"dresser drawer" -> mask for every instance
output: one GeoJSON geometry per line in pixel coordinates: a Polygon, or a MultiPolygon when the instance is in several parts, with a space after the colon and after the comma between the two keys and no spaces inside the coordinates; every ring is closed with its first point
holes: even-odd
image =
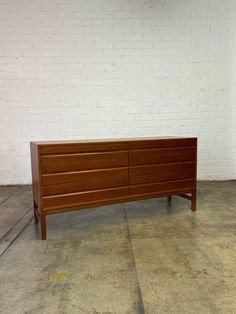
{"type": "Polygon", "coordinates": [[[196,184],[195,179],[186,179],[182,180],[166,181],[159,182],[142,184],[134,185],[130,185],[129,188],[129,194],[131,195],[140,194],[144,194],[162,192],[175,191],[187,189],[192,189],[196,187],[196,184]]]}
{"type": "Polygon", "coordinates": [[[129,153],[129,163],[131,166],[136,165],[154,164],[157,163],[173,162],[186,161],[194,161],[195,159],[195,147],[189,146],[191,147],[183,147],[177,148],[179,147],[148,149],[144,149],[130,150],[129,153]]]}
{"type": "Polygon", "coordinates": [[[60,154],[81,153],[98,152],[126,150],[128,149],[128,144],[125,142],[112,142],[100,141],[102,142],[92,143],[87,142],[83,143],[82,142],[78,144],[74,143],[52,144],[42,145],[40,148],[40,154],[43,155],[60,154]]]}
{"type": "Polygon", "coordinates": [[[129,142],[129,149],[141,149],[154,148],[175,147],[181,147],[192,146],[196,146],[197,142],[197,139],[195,138],[182,138],[166,139],[167,138],[163,139],[143,140],[136,140],[129,142]]]}
{"type": "Polygon", "coordinates": [[[128,166],[128,151],[116,151],[114,152],[105,152],[91,153],[71,154],[49,155],[45,155],[41,156],[41,168],[43,174],[50,173],[56,173],[63,172],[76,171],[96,169],[102,169],[116,167],[121,167],[128,166]]]}
{"type": "Polygon", "coordinates": [[[43,204],[43,210],[48,211],[46,210],[51,210],[54,208],[61,208],[79,205],[83,204],[94,203],[102,201],[112,200],[113,199],[123,197],[128,195],[128,186],[124,187],[120,187],[111,189],[105,189],[89,191],[77,193],[64,194],[60,195],[52,196],[45,196],[42,198],[43,204]]]}
{"type": "Polygon", "coordinates": [[[129,184],[133,185],[138,184],[149,183],[154,182],[165,181],[185,179],[195,178],[195,162],[184,162],[182,163],[174,163],[160,164],[140,166],[134,166],[129,168],[129,184]]]}
{"type": "Polygon", "coordinates": [[[43,175],[42,179],[44,184],[48,184],[41,187],[42,195],[45,196],[61,194],[79,192],[89,190],[118,187],[128,185],[128,168],[117,168],[115,169],[111,169],[91,171],[86,171],[71,173],[49,174],[43,175]]]}

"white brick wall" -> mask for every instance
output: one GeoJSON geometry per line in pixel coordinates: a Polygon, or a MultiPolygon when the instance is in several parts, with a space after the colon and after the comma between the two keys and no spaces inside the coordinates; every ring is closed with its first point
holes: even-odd
{"type": "Polygon", "coordinates": [[[236,1],[208,0],[82,0],[0,0],[0,184],[31,183],[30,170],[29,141],[34,140],[97,138],[170,135],[197,136],[199,140],[199,179],[227,179],[236,178],[236,49],[235,25],[236,13],[236,1]]]}

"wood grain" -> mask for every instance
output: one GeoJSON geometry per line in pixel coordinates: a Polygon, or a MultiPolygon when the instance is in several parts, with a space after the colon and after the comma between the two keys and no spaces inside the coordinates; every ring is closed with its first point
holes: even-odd
{"type": "MultiPolygon", "coordinates": [[[[30,143],[31,161],[31,165],[32,183],[33,201],[34,207],[36,206],[37,208],[40,207],[41,193],[41,178],[40,159],[39,153],[38,146],[33,143],[30,143]]],[[[35,219],[37,219],[36,215],[35,214],[35,219]]]]}
{"type": "Polygon", "coordinates": [[[80,172],[69,174],[68,173],[47,175],[47,182],[53,182],[56,184],[42,185],[42,195],[44,196],[60,194],[70,193],[100,189],[112,187],[127,186],[128,184],[128,167],[122,168],[101,170],[80,172]],[[74,180],[76,182],[70,182],[74,180]]]}
{"type": "Polygon", "coordinates": [[[177,138],[173,139],[169,138],[167,139],[163,138],[165,139],[154,139],[146,141],[145,139],[141,140],[135,140],[131,141],[128,143],[129,147],[130,150],[135,149],[155,148],[168,147],[176,147],[191,146],[195,146],[196,144],[196,138],[177,138]]]}
{"type": "Polygon", "coordinates": [[[194,178],[195,174],[195,162],[180,162],[178,163],[173,163],[159,164],[151,165],[137,166],[133,166],[129,168],[129,184],[131,185],[148,183],[162,181],[178,180],[183,179],[187,179],[194,178]]]}
{"type": "Polygon", "coordinates": [[[128,171],[128,167],[118,167],[116,168],[100,169],[88,170],[78,171],[66,172],[58,173],[42,174],[42,185],[60,184],[65,183],[80,182],[84,182],[88,181],[92,183],[93,180],[94,182],[94,176],[102,185],[102,181],[105,180],[112,179],[111,176],[121,177],[122,176],[126,176],[128,171]]]}
{"type": "Polygon", "coordinates": [[[189,146],[185,147],[173,147],[152,149],[148,149],[130,150],[129,153],[129,165],[133,166],[134,165],[154,164],[159,163],[164,163],[182,161],[194,161],[195,157],[195,147],[189,146]]]}
{"type": "Polygon", "coordinates": [[[101,206],[112,204],[116,204],[135,201],[148,199],[153,198],[164,197],[172,195],[180,195],[186,193],[190,193],[189,189],[173,189],[175,190],[167,191],[157,191],[153,193],[141,194],[130,195],[118,197],[102,200],[97,200],[90,202],[80,203],[73,205],[67,205],[66,207],[56,206],[55,205],[45,212],[48,216],[49,215],[56,213],[61,213],[76,210],[101,206]]]}
{"type": "Polygon", "coordinates": [[[170,191],[170,192],[176,189],[180,190],[181,189],[190,189],[194,188],[195,184],[195,180],[193,179],[189,179],[185,180],[165,181],[164,182],[150,183],[145,184],[131,185],[129,187],[129,194],[133,195],[137,194],[141,195],[142,194],[153,193],[157,192],[170,191]]]}
{"type": "Polygon", "coordinates": [[[108,199],[113,199],[119,197],[123,197],[128,195],[128,186],[121,187],[110,189],[102,189],[98,190],[75,193],[66,194],[53,196],[47,196],[43,197],[43,210],[50,210],[50,208],[61,207],[69,207],[73,205],[87,203],[91,203],[95,201],[104,201],[108,199]]]}
{"type": "Polygon", "coordinates": [[[128,151],[117,151],[115,152],[107,152],[89,153],[73,154],[51,155],[47,155],[41,156],[41,165],[43,174],[48,173],[67,172],[72,171],[76,171],[96,169],[101,169],[117,167],[121,167],[128,166],[128,151]]]}
{"type": "Polygon", "coordinates": [[[42,156],[43,155],[62,154],[81,153],[98,152],[126,150],[128,149],[128,144],[124,142],[116,142],[106,143],[102,142],[94,143],[87,143],[73,144],[69,144],[65,141],[64,145],[60,144],[44,145],[42,145],[40,151],[42,156]]]}

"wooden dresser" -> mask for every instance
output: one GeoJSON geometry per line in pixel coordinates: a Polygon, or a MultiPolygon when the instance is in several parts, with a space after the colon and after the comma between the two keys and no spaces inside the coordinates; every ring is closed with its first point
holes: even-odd
{"type": "Polygon", "coordinates": [[[170,138],[144,138],[74,141],[36,142],[30,142],[31,152],[32,179],[35,223],[41,222],[41,238],[46,240],[46,215],[116,203],[166,196],[170,202],[171,195],[177,195],[191,200],[191,210],[196,211],[196,188],[197,156],[197,138],[170,138]]]}

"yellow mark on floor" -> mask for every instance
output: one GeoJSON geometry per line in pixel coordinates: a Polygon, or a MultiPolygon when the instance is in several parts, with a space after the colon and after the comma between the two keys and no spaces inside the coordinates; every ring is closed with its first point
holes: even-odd
{"type": "Polygon", "coordinates": [[[65,273],[60,273],[58,274],[48,274],[48,275],[47,279],[50,280],[65,280],[67,276],[67,274],[65,273]]]}
{"type": "MultiPolygon", "coordinates": [[[[39,280],[44,281],[61,281],[67,279],[68,275],[67,273],[60,273],[56,274],[49,274],[45,277],[39,280]]],[[[84,275],[83,279],[89,281],[94,281],[96,279],[95,276],[89,273],[88,273],[84,275]]]]}
{"type": "Polygon", "coordinates": [[[85,280],[90,281],[95,280],[95,276],[89,273],[85,275],[84,278],[85,280]]]}

